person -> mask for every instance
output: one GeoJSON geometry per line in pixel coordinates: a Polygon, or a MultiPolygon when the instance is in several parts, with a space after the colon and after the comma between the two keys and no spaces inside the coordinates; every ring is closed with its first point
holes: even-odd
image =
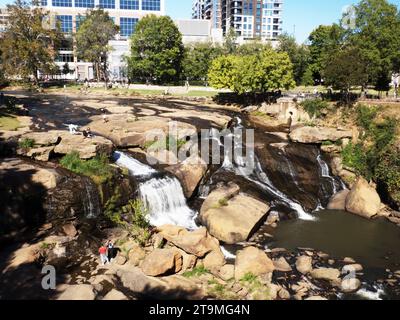
{"type": "Polygon", "coordinates": [[[77,134],[78,127],[77,125],[69,124],[68,126],[70,133],[70,134],[75,135],[77,134]]]}
{"type": "Polygon", "coordinates": [[[115,255],[114,254],[114,245],[111,240],[108,240],[107,245],[107,251],[108,259],[111,263],[112,261],[113,260],[115,255]]]}
{"type": "Polygon", "coordinates": [[[101,109],[101,110],[103,117],[102,115],[103,119],[103,122],[106,123],[108,122],[107,114],[107,110],[104,108],[101,109]]]}
{"type": "Polygon", "coordinates": [[[189,91],[190,84],[189,83],[189,78],[187,78],[185,82],[185,85],[186,91],[189,91]]]}
{"type": "Polygon", "coordinates": [[[101,246],[99,249],[100,259],[103,266],[107,263],[109,263],[109,260],[107,254],[107,247],[105,246],[101,246]]]}
{"type": "Polygon", "coordinates": [[[290,114],[288,121],[288,128],[290,134],[291,130],[291,129],[293,121],[293,112],[289,112],[289,116],[290,114]]]}
{"type": "Polygon", "coordinates": [[[89,127],[83,130],[83,136],[86,138],[91,138],[92,136],[91,130],[89,127]]]}

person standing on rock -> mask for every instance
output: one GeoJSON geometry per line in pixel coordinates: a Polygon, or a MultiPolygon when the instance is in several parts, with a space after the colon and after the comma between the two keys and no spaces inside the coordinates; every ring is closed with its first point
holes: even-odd
{"type": "Polygon", "coordinates": [[[289,133],[291,133],[293,120],[293,112],[289,112],[289,116],[290,114],[288,121],[288,127],[289,133]]]}
{"type": "Polygon", "coordinates": [[[105,246],[101,246],[99,249],[100,259],[103,266],[107,263],[109,263],[109,260],[107,254],[107,247],[105,246]]]}
{"type": "Polygon", "coordinates": [[[103,120],[103,122],[106,123],[108,122],[107,112],[108,111],[104,108],[101,109],[103,120]]]}

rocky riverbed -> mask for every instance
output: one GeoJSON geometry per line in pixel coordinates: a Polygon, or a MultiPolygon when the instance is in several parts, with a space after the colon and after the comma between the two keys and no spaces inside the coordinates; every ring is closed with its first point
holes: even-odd
{"type": "Polygon", "coordinates": [[[210,102],[183,101],[169,98],[141,98],[59,95],[35,95],[14,91],[29,113],[28,125],[13,132],[0,131],[3,157],[0,166],[1,194],[5,196],[1,206],[1,240],[5,250],[1,251],[0,299],[82,299],[86,300],[163,299],[200,299],[307,300],[375,298],[389,299],[399,297],[400,255],[394,244],[400,235],[398,227],[400,214],[383,204],[374,186],[361,178],[343,182],[350,173],[341,167],[338,159],[322,152],[319,145],[325,141],[354,139],[355,134],[352,128],[306,127],[299,121],[304,114],[289,103],[264,108],[265,116],[248,115],[234,106],[221,107],[210,102]],[[247,173],[241,159],[227,157],[224,147],[220,147],[221,165],[207,165],[197,154],[182,162],[168,149],[148,149],[149,132],[156,130],[167,133],[171,121],[175,121],[178,140],[199,135],[202,129],[210,132],[207,139],[216,140],[213,130],[254,128],[255,166],[253,171],[247,173]],[[115,201],[117,194],[118,200],[114,207],[121,207],[131,199],[140,198],[150,208],[149,217],[154,226],[148,241],[139,245],[124,229],[114,228],[103,213],[110,200],[115,201]],[[68,171],[59,165],[59,159],[75,151],[84,162],[102,153],[112,160],[112,179],[104,183],[68,171]],[[118,253],[110,265],[100,266],[97,254],[98,246],[109,238],[117,245],[118,253]],[[49,291],[41,290],[41,268],[46,265],[55,266],[57,271],[57,288],[49,291]],[[67,130],[68,123],[90,128],[95,137],[86,139],[81,135],[71,135],[67,130]],[[285,126],[289,109],[300,116],[289,135],[285,126]],[[344,237],[346,228],[361,229],[344,243],[335,238],[344,237]],[[329,213],[334,219],[326,219],[317,211],[324,208],[335,209],[329,213]],[[373,251],[369,254],[357,241],[373,251]],[[106,109],[106,123],[103,117],[102,109],[106,109]],[[152,159],[159,161],[150,167],[152,159]]]}

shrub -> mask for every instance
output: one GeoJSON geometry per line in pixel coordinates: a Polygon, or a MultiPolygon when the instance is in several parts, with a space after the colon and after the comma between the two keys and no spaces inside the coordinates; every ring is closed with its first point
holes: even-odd
{"type": "Polygon", "coordinates": [[[378,164],[375,171],[375,177],[378,181],[382,181],[387,186],[387,190],[390,194],[393,199],[398,203],[400,203],[400,151],[395,149],[392,152],[392,149],[388,149],[388,150],[380,155],[378,164]]]}
{"type": "Polygon", "coordinates": [[[370,131],[370,129],[377,115],[378,109],[377,107],[370,107],[363,105],[359,105],[357,109],[357,124],[361,127],[368,131],[370,131]]]}
{"type": "Polygon", "coordinates": [[[371,177],[371,173],[369,172],[368,165],[368,159],[362,144],[361,143],[355,144],[350,142],[342,151],[343,163],[347,166],[355,169],[357,173],[365,176],[369,178],[371,177]]]}
{"type": "Polygon", "coordinates": [[[24,138],[24,139],[20,141],[18,145],[19,145],[20,148],[24,149],[28,149],[33,148],[35,144],[35,140],[33,139],[28,138],[24,138]]]}
{"type": "Polygon", "coordinates": [[[325,101],[321,99],[308,99],[306,100],[300,104],[303,108],[309,115],[312,118],[317,118],[321,117],[322,113],[322,109],[323,110],[328,108],[328,103],[325,101]]]}
{"type": "Polygon", "coordinates": [[[148,211],[144,204],[141,200],[130,200],[125,206],[119,207],[117,206],[121,196],[117,187],[114,195],[106,202],[104,209],[104,215],[112,222],[116,225],[126,230],[139,244],[145,246],[151,235],[150,230],[150,225],[147,218],[148,214],[148,211]]]}
{"type": "Polygon", "coordinates": [[[65,168],[75,173],[87,176],[92,178],[97,184],[101,184],[107,181],[112,178],[113,174],[113,170],[109,163],[108,157],[104,154],[96,156],[96,157],[90,160],[84,160],[80,159],[79,152],[74,151],[64,156],[60,161],[60,164],[65,168]]]}

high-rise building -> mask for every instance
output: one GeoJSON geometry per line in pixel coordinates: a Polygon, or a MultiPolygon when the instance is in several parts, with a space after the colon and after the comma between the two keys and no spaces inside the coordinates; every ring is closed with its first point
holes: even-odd
{"type": "Polygon", "coordinates": [[[283,4],[284,0],[243,0],[239,1],[235,0],[195,0],[193,6],[193,19],[206,19],[216,21],[223,30],[225,36],[231,28],[236,32],[239,41],[243,41],[252,39],[275,40],[278,36],[282,34],[282,22],[283,4]]]}
{"type": "Polygon", "coordinates": [[[3,32],[4,32],[8,22],[9,15],[6,9],[4,9],[0,8],[0,37],[3,32]]]}
{"type": "Polygon", "coordinates": [[[144,16],[148,14],[165,15],[165,0],[41,0],[40,5],[50,12],[53,20],[60,22],[62,32],[66,35],[64,43],[58,55],[56,63],[61,67],[67,62],[74,71],[69,77],[80,79],[89,79],[93,78],[93,68],[92,64],[84,61],[80,61],[74,53],[74,35],[83,21],[88,9],[98,8],[103,8],[120,28],[119,34],[110,43],[113,49],[109,57],[110,78],[120,79],[126,77],[126,68],[122,57],[129,52],[129,38],[134,31],[136,23],[144,16]]]}

